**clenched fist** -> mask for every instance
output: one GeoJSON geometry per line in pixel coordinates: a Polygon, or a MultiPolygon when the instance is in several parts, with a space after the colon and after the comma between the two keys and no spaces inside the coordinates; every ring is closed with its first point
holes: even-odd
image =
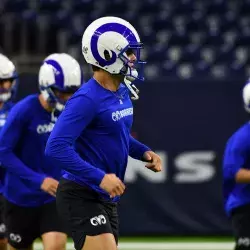
{"type": "Polygon", "coordinates": [[[102,180],[100,184],[100,187],[104,190],[109,193],[111,198],[114,198],[115,196],[122,195],[125,189],[125,186],[121,180],[114,174],[106,174],[102,180]]]}
{"type": "Polygon", "coordinates": [[[55,197],[56,195],[57,188],[59,183],[58,182],[58,181],[52,178],[48,177],[46,178],[45,178],[41,186],[41,189],[46,192],[55,197]]]}
{"type": "Polygon", "coordinates": [[[143,160],[147,161],[148,163],[144,166],[151,170],[155,172],[160,172],[162,168],[162,162],[160,156],[155,153],[152,151],[146,151],[143,156],[143,160]]]}

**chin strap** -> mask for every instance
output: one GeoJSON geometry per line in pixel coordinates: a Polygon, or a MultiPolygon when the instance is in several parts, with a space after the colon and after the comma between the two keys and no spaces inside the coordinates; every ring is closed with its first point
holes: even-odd
{"type": "Polygon", "coordinates": [[[138,100],[139,98],[139,94],[138,96],[139,92],[139,89],[133,84],[132,83],[132,82],[125,77],[124,80],[124,82],[127,87],[130,91],[132,95],[131,99],[134,100],[138,100]]]}
{"type": "Polygon", "coordinates": [[[124,77],[124,82],[127,87],[130,91],[132,95],[131,99],[134,100],[138,100],[139,98],[139,90],[133,83],[132,85],[132,81],[134,81],[138,75],[138,74],[137,70],[128,68],[127,71],[127,76],[124,77]]]}
{"type": "Polygon", "coordinates": [[[55,108],[54,108],[51,113],[51,121],[52,123],[56,123],[56,122],[58,118],[61,113],[61,111],[55,108]]]}

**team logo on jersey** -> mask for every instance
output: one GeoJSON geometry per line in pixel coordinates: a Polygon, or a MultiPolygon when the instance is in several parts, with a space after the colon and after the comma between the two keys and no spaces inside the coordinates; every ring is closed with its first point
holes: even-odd
{"type": "Polygon", "coordinates": [[[101,224],[106,224],[106,217],[105,219],[104,215],[99,215],[97,216],[96,216],[90,219],[91,224],[94,226],[103,225],[101,224]]]}
{"type": "Polygon", "coordinates": [[[54,124],[55,123],[50,123],[48,124],[38,125],[37,128],[37,133],[40,134],[49,133],[53,130],[54,124]]]}
{"type": "Polygon", "coordinates": [[[11,241],[18,243],[20,243],[22,240],[21,236],[18,234],[10,233],[9,237],[11,241]]]}
{"type": "Polygon", "coordinates": [[[113,112],[112,115],[112,120],[115,121],[115,122],[120,120],[121,119],[130,115],[133,115],[133,108],[126,108],[128,109],[124,109],[120,111],[113,112]]]}

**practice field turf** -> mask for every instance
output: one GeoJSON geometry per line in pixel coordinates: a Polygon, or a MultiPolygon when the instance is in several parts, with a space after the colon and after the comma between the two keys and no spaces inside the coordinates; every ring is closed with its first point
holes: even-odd
{"type": "MultiPolygon", "coordinates": [[[[120,240],[119,249],[122,250],[232,250],[234,245],[234,244],[231,238],[191,238],[187,237],[183,238],[168,238],[162,237],[158,238],[148,237],[140,237],[136,238],[121,238],[120,240]]],[[[43,250],[42,245],[40,241],[36,241],[34,249],[37,250],[43,250]]],[[[67,250],[74,250],[73,244],[71,240],[69,240],[67,246],[67,250]]]]}

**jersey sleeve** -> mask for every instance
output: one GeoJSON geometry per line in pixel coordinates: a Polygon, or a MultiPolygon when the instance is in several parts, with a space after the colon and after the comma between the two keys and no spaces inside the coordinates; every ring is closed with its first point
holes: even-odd
{"type": "Polygon", "coordinates": [[[89,181],[96,185],[100,184],[105,174],[105,172],[98,168],[97,168],[81,158],[74,148],[74,144],[77,139],[92,120],[96,114],[97,110],[95,102],[84,94],[79,95],[75,95],[68,101],[64,110],[58,119],[48,140],[45,151],[46,155],[54,160],[55,164],[57,164],[64,170],[77,176],[84,181],[89,181]]]}
{"type": "Polygon", "coordinates": [[[143,154],[147,151],[151,151],[151,149],[145,145],[141,143],[138,140],[134,139],[130,134],[129,143],[129,156],[130,156],[135,159],[140,160],[144,159],[143,158],[143,154]]]}
{"type": "Polygon", "coordinates": [[[242,134],[235,134],[233,137],[228,140],[225,150],[223,160],[223,175],[225,179],[234,179],[237,173],[244,165],[248,156],[250,148],[250,144],[248,141],[248,136],[246,136],[242,134]]]}
{"type": "Polygon", "coordinates": [[[26,128],[28,111],[19,103],[11,109],[5,124],[0,134],[0,165],[13,174],[17,175],[21,178],[31,181],[32,185],[37,188],[41,188],[40,187],[43,181],[46,176],[42,174],[36,172],[31,169],[27,166],[18,158],[14,152],[16,146],[23,132],[26,128]]]}

